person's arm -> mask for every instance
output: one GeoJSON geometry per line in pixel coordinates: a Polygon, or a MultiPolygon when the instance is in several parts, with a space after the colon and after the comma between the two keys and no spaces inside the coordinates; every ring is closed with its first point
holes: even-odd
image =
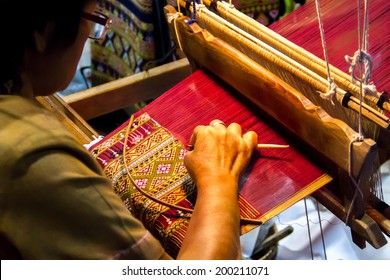
{"type": "MultiPolygon", "coordinates": [[[[53,139],[37,141],[28,141],[26,151],[16,165],[11,180],[12,184],[9,191],[2,215],[2,227],[24,259],[151,259],[168,258],[159,242],[146,230],[142,224],[129,213],[119,196],[115,194],[110,181],[102,175],[94,159],[80,145],[60,137],[53,139]],[[35,148],[29,148],[32,142],[35,148]]],[[[25,146],[24,142],[19,145],[20,149],[25,146]]]]}
{"type": "Polygon", "coordinates": [[[241,127],[235,123],[230,124],[227,128],[222,124],[213,125],[220,121],[214,120],[207,126],[200,126],[196,127],[191,138],[191,143],[194,149],[186,154],[184,161],[191,176],[197,184],[197,199],[194,211],[184,240],[177,259],[241,259],[240,236],[240,212],[238,202],[238,182],[250,159],[253,152],[256,148],[258,143],[257,134],[252,131],[242,134],[241,127]]]}

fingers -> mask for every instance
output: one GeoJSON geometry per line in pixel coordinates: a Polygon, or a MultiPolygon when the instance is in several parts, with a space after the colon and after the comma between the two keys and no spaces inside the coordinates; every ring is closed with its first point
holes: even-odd
{"type": "Polygon", "coordinates": [[[258,134],[253,131],[247,131],[242,137],[247,143],[252,150],[253,148],[253,150],[257,148],[258,140],[258,134]]]}
{"type": "Polygon", "coordinates": [[[188,150],[192,150],[194,148],[195,144],[199,138],[206,138],[203,140],[211,140],[212,138],[217,139],[216,134],[221,135],[218,137],[225,137],[226,133],[237,136],[246,142],[247,147],[250,149],[254,149],[257,147],[258,135],[253,131],[249,131],[242,135],[243,131],[240,125],[236,123],[232,123],[227,126],[224,122],[218,119],[215,119],[210,122],[208,126],[198,125],[194,130],[192,134],[190,139],[190,143],[188,146],[188,150]]]}
{"type": "Polygon", "coordinates": [[[190,145],[186,147],[188,151],[184,159],[186,167],[190,172],[193,179],[199,179],[205,174],[210,177],[210,170],[213,170],[213,174],[217,176],[229,174],[233,178],[238,178],[245,168],[253,152],[257,147],[257,134],[252,131],[247,132],[243,135],[242,129],[240,125],[236,123],[232,123],[227,126],[221,120],[215,119],[206,126],[202,125],[195,127],[190,139],[190,145]]]}
{"type": "MultiPolygon", "coordinates": [[[[197,136],[201,132],[205,130],[206,128],[206,126],[200,125],[196,127],[195,128],[190,138],[190,146],[194,146],[195,142],[196,142],[197,136]]],[[[214,128],[217,129],[225,130],[227,128],[226,124],[222,121],[218,119],[214,119],[216,120],[211,121],[209,125],[209,126],[214,128]]]]}
{"type": "Polygon", "coordinates": [[[200,125],[196,127],[195,128],[190,138],[190,146],[194,146],[195,142],[196,142],[197,136],[201,130],[202,130],[206,127],[204,126],[200,125]]]}
{"type": "Polygon", "coordinates": [[[217,119],[212,121],[211,121],[209,125],[212,127],[221,128],[225,128],[227,127],[225,123],[222,121],[217,119]]]}
{"type": "Polygon", "coordinates": [[[241,126],[236,123],[232,123],[228,126],[222,121],[218,119],[216,119],[210,122],[210,126],[218,128],[224,128],[228,130],[233,133],[241,136],[242,132],[241,126]]]}

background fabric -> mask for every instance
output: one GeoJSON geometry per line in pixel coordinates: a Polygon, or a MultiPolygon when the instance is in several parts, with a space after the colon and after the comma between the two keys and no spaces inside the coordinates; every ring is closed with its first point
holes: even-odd
{"type": "Polygon", "coordinates": [[[99,0],[98,5],[103,13],[110,17],[114,21],[104,40],[100,41],[91,41],[90,45],[91,61],[91,78],[92,86],[137,73],[161,63],[168,62],[172,58],[162,59],[165,55],[169,56],[170,46],[169,35],[166,22],[162,12],[165,1],[157,0],[99,0]]]}

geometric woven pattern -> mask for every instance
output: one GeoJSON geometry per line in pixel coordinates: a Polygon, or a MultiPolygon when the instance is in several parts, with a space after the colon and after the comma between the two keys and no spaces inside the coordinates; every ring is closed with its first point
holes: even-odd
{"type": "Polygon", "coordinates": [[[155,15],[152,1],[148,0],[99,0],[98,4],[100,11],[110,17],[113,21],[113,23],[108,31],[106,36],[103,40],[95,41],[91,41],[92,85],[98,85],[113,80],[131,75],[142,71],[146,63],[155,59],[156,56],[154,26],[153,19],[155,15]]]}
{"type": "MultiPolygon", "coordinates": [[[[190,214],[174,208],[167,207],[156,201],[145,196],[136,188],[132,184],[129,178],[130,175],[138,187],[153,197],[170,204],[193,209],[196,199],[196,187],[183,163],[183,159],[186,151],[184,147],[168,130],[161,126],[146,113],[134,118],[126,145],[125,161],[131,174],[127,174],[123,159],[123,150],[127,125],[126,123],[108,135],[98,143],[91,147],[90,151],[100,164],[108,178],[112,180],[113,190],[119,195],[129,211],[158,239],[169,254],[175,258],[183,241],[190,217],[190,214]]],[[[240,197],[239,202],[242,216],[254,218],[259,216],[258,212],[240,197]]]]}
{"type": "Polygon", "coordinates": [[[126,127],[112,134],[109,141],[103,142],[92,149],[92,153],[100,162],[106,174],[112,181],[114,190],[122,199],[127,208],[136,217],[143,222],[144,226],[154,235],[159,238],[164,246],[171,255],[175,255],[178,251],[188,223],[188,217],[181,217],[185,213],[172,209],[148,198],[139,192],[132,184],[128,175],[132,177],[139,187],[152,196],[170,204],[179,205],[186,208],[192,208],[195,201],[196,187],[184,167],[183,160],[185,149],[166,129],[160,126],[146,114],[135,119],[126,143],[126,161],[130,174],[126,173],[122,153],[126,127]],[[177,238],[173,236],[180,234],[177,238]]]}
{"type": "Polygon", "coordinates": [[[232,3],[236,9],[247,15],[266,26],[274,22],[279,19],[280,13],[280,1],[276,0],[233,0],[232,3]]]}

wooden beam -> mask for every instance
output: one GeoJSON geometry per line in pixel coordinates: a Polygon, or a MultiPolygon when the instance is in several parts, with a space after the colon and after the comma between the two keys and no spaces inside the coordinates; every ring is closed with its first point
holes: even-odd
{"type": "Polygon", "coordinates": [[[97,86],[91,88],[83,91],[68,95],[63,97],[64,101],[68,104],[83,118],[87,120],[124,108],[142,101],[152,99],[157,97],[191,74],[191,70],[188,59],[184,58],[179,60],[156,67],[149,70],[97,86]]]}
{"type": "Polygon", "coordinates": [[[87,144],[98,137],[98,133],[84,120],[57,94],[49,96],[37,96],[36,98],[39,103],[44,107],[55,115],[57,119],[61,121],[65,127],[67,129],[76,137],[81,144],[87,144]]]}

